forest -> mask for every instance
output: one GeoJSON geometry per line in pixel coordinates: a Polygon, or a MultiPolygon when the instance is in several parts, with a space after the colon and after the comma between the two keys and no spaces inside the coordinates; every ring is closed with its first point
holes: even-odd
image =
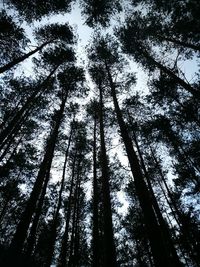
{"type": "Polygon", "coordinates": [[[2,0],[0,4],[0,267],[200,267],[200,80],[199,68],[200,46],[200,1],[195,0],[2,0]]]}

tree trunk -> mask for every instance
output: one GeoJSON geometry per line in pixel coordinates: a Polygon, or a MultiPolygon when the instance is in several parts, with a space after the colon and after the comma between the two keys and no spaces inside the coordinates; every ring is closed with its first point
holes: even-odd
{"type": "Polygon", "coordinates": [[[112,79],[109,68],[106,62],[105,63],[111,90],[111,94],[113,98],[113,101],[121,134],[129,161],[131,169],[135,182],[135,186],[138,198],[144,215],[144,219],[147,230],[153,256],[156,267],[177,267],[182,265],[176,262],[165,246],[157,219],[155,215],[154,210],[152,206],[152,201],[148,190],[145,182],[143,176],[138,159],[131,140],[128,133],[126,125],[123,119],[116,95],[115,86],[112,79]]]}
{"type": "Polygon", "coordinates": [[[29,199],[27,203],[27,205],[23,213],[20,221],[18,225],[14,236],[11,245],[11,250],[13,250],[18,253],[22,252],[23,245],[26,238],[28,229],[34,212],[35,212],[36,205],[42,190],[42,188],[47,170],[51,164],[53,157],[56,142],[58,134],[64,111],[65,104],[67,99],[67,93],[61,104],[60,109],[56,117],[56,123],[54,128],[47,143],[45,155],[44,155],[42,163],[41,163],[39,171],[29,199]]]}
{"type": "Polygon", "coordinates": [[[156,157],[155,158],[155,153],[150,146],[151,153],[155,163],[157,169],[158,169],[161,179],[164,184],[168,194],[169,200],[167,198],[167,202],[168,202],[175,220],[176,220],[177,224],[179,227],[182,234],[183,241],[183,247],[188,251],[191,258],[198,266],[200,263],[198,256],[199,252],[198,242],[198,238],[194,232],[185,225],[185,221],[179,208],[176,203],[172,194],[165,180],[162,170],[158,161],[156,157]]]}
{"type": "Polygon", "coordinates": [[[59,212],[61,207],[62,201],[62,193],[64,188],[65,182],[66,167],[67,165],[68,155],[72,137],[72,128],[69,136],[67,149],[65,155],[65,159],[63,169],[61,184],[59,193],[57,206],[55,214],[53,221],[52,227],[50,235],[50,238],[48,246],[48,251],[47,260],[45,265],[46,267],[50,267],[54,253],[55,241],[56,243],[57,228],[59,223],[58,218],[59,220],[59,212]]]}
{"type": "Polygon", "coordinates": [[[148,172],[146,168],[142,154],[138,143],[136,135],[133,128],[132,133],[133,131],[133,138],[137,149],[141,164],[148,186],[149,191],[150,191],[153,207],[157,216],[159,223],[162,235],[163,241],[164,242],[167,249],[172,256],[173,254],[174,261],[177,262],[177,267],[179,263],[179,259],[175,248],[170,236],[170,233],[169,228],[163,217],[161,212],[156,198],[151,184],[151,180],[149,176],[148,172]]]}
{"type": "Polygon", "coordinates": [[[68,240],[69,225],[71,214],[71,206],[73,191],[74,187],[75,171],[77,155],[77,151],[76,150],[75,155],[73,160],[72,171],[72,177],[71,179],[70,190],[68,198],[67,209],[66,219],[65,230],[62,239],[61,249],[59,257],[58,267],[66,267],[67,261],[66,256],[67,258],[68,240]]]}
{"type": "Polygon", "coordinates": [[[194,88],[189,84],[180,78],[172,71],[168,68],[163,65],[159,62],[154,59],[149,53],[144,50],[146,49],[137,48],[138,51],[152,63],[158,68],[165,73],[171,77],[175,82],[181,86],[187,91],[193,95],[195,97],[200,98],[200,91],[194,88]]]}
{"type": "MultiPolygon", "coordinates": [[[[15,141],[15,138],[20,135],[20,132],[21,128],[26,121],[29,115],[29,114],[26,113],[21,119],[14,129],[10,132],[0,147],[0,152],[2,152],[0,158],[0,163],[6,157],[9,152],[11,146],[14,145],[15,141]]],[[[18,139],[21,140],[21,138],[18,139]]]]}
{"type": "Polygon", "coordinates": [[[200,51],[200,46],[198,45],[196,45],[182,41],[178,40],[174,38],[168,37],[158,36],[159,38],[165,41],[174,43],[175,44],[183,47],[192,49],[198,51],[200,51]]]}
{"type": "Polygon", "coordinates": [[[12,61],[1,67],[0,68],[0,74],[4,72],[9,70],[21,62],[23,62],[23,61],[31,56],[37,52],[41,51],[44,47],[52,42],[53,41],[48,41],[44,43],[35,49],[19,57],[12,60],[12,61]]]}
{"type": "Polygon", "coordinates": [[[0,138],[1,150],[3,145],[5,144],[5,140],[11,133],[12,135],[13,131],[17,132],[15,130],[17,127],[17,131],[19,130],[18,127],[18,126],[24,115],[25,112],[25,114],[31,110],[34,104],[35,99],[43,93],[45,93],[44,92],[49,81],[52,76],[55,72],[59,66],[56,66],[50,73],[47,77],[42,83],[39,89],[39,85],[36,89],[26,101],[25,103],[18,112],[17,111],[15,115],[13,118],[4,129],[0,134],[0,138]]]}
{"type": "Polygon", "coordinates": [[[0,213],[0,224],[1,224],[4,217],[8,208],[10,200],[11,199],[7,198],[4,204],[0,213]]]}
{"type": "Polygon", "coordinates": [[[116,267],[117,265],[116,258],[116,254],[114,240],[113,226],[112,219],[112,213],[111,206],[110,193],[109,176],[108,165],[108,161],[106,151],[104,132],[103,111],[103,102],[102,89],[101,84],[99,84],[100,104],[100,131],[101,153],[101,158],[102,180],[102,185],[103,207],[103,225],[104,233],[103,237],[104,243],[103,242],[104,248],[104,266],[107,267],[116,267]]]}
{"type": "Polygon", "coordinates": [[[97,168],[96,149],[97,149],[96,145],[96,141],[97,115],[95,111],[94,120],[93,140],[93,217],[93,221],[92,246],[93,255],[92,262],[92,266],[95,267],[99,267],[100,265],[100,261],[99,234],[99,223],[98,204],[98,192],[97,173],[97,168]]]}
{"type": "Polygon", "coordinates": [[[49,183],[50,174],[51,162],[49,162],[47,169],[48,169],[46,175],[45,174],[45,179],[41,194],[36,207],[34,216],[33,221],[31,226],[29,235],[27,240],[27,244],[26,255],[28,259],[32,254],[33,252],[36,239],[36,235],[38,226],[43,204],[46,192],[48,181],[49,183]]]}
{"type": "Polygon", "coordinates": [[[78,217],[79,201],[80,182],[80,169],[78,169],[78,172],[76,181],[76,185],[74,195],[73,212],[72,223],[71,238],[70,243],[69,258],[67,266],[70,267],[74,267],[75,265],[75,251],[76,233],[76,229],[78,217]]]}

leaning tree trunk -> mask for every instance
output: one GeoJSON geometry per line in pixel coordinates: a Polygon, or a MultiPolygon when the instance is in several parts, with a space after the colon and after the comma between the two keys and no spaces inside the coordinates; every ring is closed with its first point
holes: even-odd
{"type": "Polygon", "coordinates": [[[195,97],[200,98],[200,91],[199,91],[191,86],[191,85],[180,78],[171,70],[163,65],[159,62],[154,59],[148,52],[141,48],[137,48],[137,51],[141,53],[141,55],[142,55],[146,58],[156,67],[168,75],[178,84],[182,87],[188,92],[190,93],[195,97]]]}
{"type": "Polygon", "coordinates": [[[171,37],[167,37],[158,35],[159,39],[169,42],[170,42],[183,47],[195,50],[196,51],[200,51],[200,46],[198,45],[192,44],[187,42],[181,41],[177,39],[171,37]]]}
{"type": "MultiPolygon", "coordinates": [[[[186,224],[185,226],[185,222],[180,210],[167,184],[164,176],[159,162],[155,156],[155,150],[154,152],[150,146],[150,148],[152,157],[159,172],[161,180],[164,184],[168,195],[168,199],[166,195],[166,199],[171,210],[173,215],[174,219],[179,227],[182,234],[183,242],[183,247],[188,251],[191,258],[198,266],[200,263],[200,261],[198,256],[199,252],[198,238],[195,233],[194,234],[191,228],[190,230],[186,224]]],[[[162,188],[162,184],[161,187],[163,191],[164,189],[162,188]]]]}
{"type": "Polygon", "coordinates": [[[41,51],[44,47],[52,42],[53,41],[48,41],[44,43],[35,49],[17,58],[14,58],[12,61],[1,67],[0,68],[0,74],[4,72],[9,70],[18,64],[22,62],[26,59],[28,58],[37,52],[41,51]]]}
{"type": "Polygon", "coordinates": [[[24,243],[26,238],[28,229],[34,212],[35,212],[36,205],[42,190],[43,183],[44,183],[47,170],[52,161],[56,142],[58,135],[59,129],[62,119],[67,98],[67,93],[61,104],[60,109],[57,114],[56,119],[56,123],[54,128],[47,143],[45,155],[44,155],[42,163],[41,163],[39,171],[29,199],[27,203],[27,205],[23,213],[20,221],[18,225],[12,241],[10,247],[14,252],[18,253],[22,252],[23,246],[24,243]]]}
{"type": "Polygon", "coordinates": [[[175,248],[170,236],[170,231],[168,226],[163,217],[156,198],[151,184],[151,180],[149,176],[149,174],[146,168],[144,160],[140,149],[134,129],[132,129],[133,135],[133,139],[136,146],[140,161],[142,169],[143,169],[145,179],[146,179],[149,191],[151,195],[151,198],[153,206],[154,209],[160,226],[163,239],[163,243],[164,241],[166,248],[167,246],[167,251],[169,251],[175,260],[175,261],[179,262],[178,256],[175,248]]]}
{"type": "Polygon", "coordinates": [[[0,144],[1,146],[0,148],[1,150],[6,143],[6,140],[10,135],[15,134],[20,130],[19,125],[23,119],[24,116],[27,116],[27,112],[29,114],[35,103],[36,98],[42,95],[46,89],[50,79],[55,72],[59,66],[56,66],[50,73],[47,77],[42,83],[39,89],[39,86],[37,86],[36,90],[29,96],[25,103],[17,113],[16,111],[16,113],[12,119],[2,131],[0,134],[0,144]]]}
{"type": "Polygon", "coordinates": [[[114,105],[121,134],[125,147],[131,169],[134,178],[137,195],[144,215],[144,219],[147,230],[153,256],[156,267],[176,267],[181,266],[180,262],[173,258],[173,257],[167,249],[160,230],[152,205],[152,200],[143,176],[139,162],[131,140],[129,136],[128,131],[121,112],[116,95],[115,86],[113,82],[109,67],[108,66],[106,61],[105,64],[107,72],[110,85],[111,93],[113,100],[114,105]]]}

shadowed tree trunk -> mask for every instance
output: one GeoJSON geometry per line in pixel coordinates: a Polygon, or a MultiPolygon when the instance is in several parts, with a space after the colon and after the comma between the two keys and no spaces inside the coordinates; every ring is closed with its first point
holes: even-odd
{"type": "Polygon", "coordinates": [[[77,176],[75,189],[74,196],[73,210],[72,223],[71,237],[69,245],[69,258],[67,266],[70,267],[75,267],[75,263],[77,259],[75,259],[75,254],[79,252],[76,251],[75,253],[75,246],[77,235],[76,237],[77,231],[76,232],[77,228],[76,230],[78,220],[79,204],[80,186],[80,169],[78,169],[78,173],[77,176]]]}
{"type": "Polygon", "coordinates": [[[178,84],[195,97],[196,97],[200,98],[200,92],[196,89],[191,86],[191,85],[180,78],[172,71],[168,68],[163,65],[159,62],[154,59],[149,53],[144,50],[146,49],[142,49],[138,47],[137,48],[137,49],[141,54],[142,55],[149,60],[151,64],[152,64],[159,69],[168,75],[178,84]]]}
{"type": "Polygon", "coordinates": [[[93,139],[93,237],[92,241],[93,257],[93,261],[92,263],[93,267],[99,267],[100,265],[100,260],[99,233],[99,223],[98,204],[98,192],[97,173],[97,165],[96,152],[97,148],[96,145],[96,141],[97,121],[97,113],[95,109],[94,120],[93,139]]]}
{"type": "Polygon", "coordinates": [[[181,212],[171,192],[163,174],[160,164],[157,159],[155,155],[155,150],[154,152],[150,146],[151,154],[151,155],[154,161],[160,175],[160,177],[162,181],[165,186],[168,196],[168,199],[166,195],[166,199],[171,209],[173,216],[177,223],[183,236],[183,246],[189,253],[194,262],[198,265],[200,264],[199,259],[197,255],[198,255],[199,248],[198,241],[197,242],[198,237],[192,230],[187,227],[189,226],[185,224],[185,221],[181,212]]]}
{"type": "Polygon", "coordinates": [[[164,241],[162,235],[161,230],[154,212],[152,205],[152,200],[149,192],[147,188],[139,162],[131,140],[129,136],[128,131],[121,112],[116,95],[116,92],[114,82],[113,82],[109,67],[105,60],[105,65],[107,73],[114,105],[121,134],[125,147],[132,173],[134,178],[135,186],[138,198],[144,215],[144,219],[147,230],[153,256],[155,265],[157,267],[174,267],[181,266],[181,263],[174,258],[167,249],[164,241]]]}
{"type": "Polygon", "coordinates": [[[11,245],[11,250],[14,250],[14,252],[18,253],[22,252],[23,245],[26,238],[28,229],[34,212],[41,193],[44,188],[45,193],[46,191],[46,187],[48,182],[47,179],[43,189],[43,185],[45,181],[46,175],[50,170],[51,164],[53,157],[56,142],[58,135],[59,129],[63,116],[65,105],[67,98],[68,93],[66,95],[62,101],[60,107],[59,111],[56,111],[56,123],[47,143],[45,155],[44,155],[42,163],[41,163],[39,171],[29,199],[27,203],[27,205],[23,213],[20,221],[18,225],[14,236],[11,245]]]}
{"type": "Polygon", "coordinates": [[[68,141],[68,144],[67,149],[65,155],[65,159],[63,169],[61,184],[59,193],[57,206],[53,221],[52,227],[51,230],[49,244],[47,245],[48,247],[48,251],[47,260],[45,265],[46,267],[50,267],[54,253],[55,243],[56,242],[57,228],[59,223],[58,218],[59,220],[59,212],[61,207],[62,201],[62,193],[64,189],[65,181],[66,169],[68,157],[69,151],[70,146],[72,137],[73,130],[71,129],[68,141]]]}
{"type": "Polygon", "coordinates": [[[102,185],[103,207],[103,226],[104,232],[103,237],[104,243],[103,241],[104,249],[104,266],[107,267],[116,267],[117,265],[116,258],[116,254],[114,240],[113,228],[112,217],[111,203],[110,196],[109,173],[108,166],[108,161],[106,151],[105,139],[104,135],[103,108],[103,94],[102,90],[101,81],[98,86],[99,88],[99,95],[100,109],[99,113],[100,125],[100,132],[101,154],[101,158],[102,180],[102,185]]]}
{"type": "Polygon", "coordinates": [[[12,61],[1,67],[0,68],[0,73],[2,73],[11,69],[18,64],[22,62],[26,59],[33,55],[34,54],[42,50],[44,47],[52,42],[52,40],[50,41],[48,41],[44,43],[35,49],[17,58],[14,58],[12,61]]]}
{"type": "Polygon", "coordinates": [[[182,41],[176,39],[171,37],[166,37],[158,35],[159,39],[169,42],[171,42],[177,45],[182,46],[186,48],[188,48],[198,51],[200,51],[200,46],[198,45],[196,45],[182,41]]]}
{"type": "Polygon", "coordinates": [[[151,184],[151,180],[149,176],[148,172],[146,168],[144,160],[140,149],[134,129],[132,129],[134,143],[135,143],[140,160],[141,166],[143,170],[145,178],[147,182],[149,191],[150,191],[153,207],[155,211],[161,230],[163,240],[167,249],[173,256],[176,261],[179,262],[179,261],[176,250],[170,236],[170,233],[169,228],[163,217],[161,212],[156,198],[151,184]]]}
{"type": "Polygon", "coordinates": [[[71,214],[71,208],[72,198],[74,186],[75,172],[77,156],[77,152],[76,150],[74,157],[72,167],[72,174],[70,186],[70,190],[68,198],[67,206],[67,210],[65,224],[65,230],[62,238],[60,254],[59,255],[59,259],[58,266],[61,267],[65,267],[67,263],[67,259],[68,243],[68,239],[69,225],[71,214]]]}
{"type": "Polygon", "coordinates": [[[39,222],[40,217],[42,210],[43,204],[45,197],[46,191],[50,176],[50,172],[51,162],[50,162],[48,167],[47,172],[45,176],[45,180],[41,194],[37,204],[37,206],[35,210],[35,215],[34,213],[33,221],[31,226],[29,235],[27,241],[26,257],[30,257],[33,252],[36,239],[36,235],[39,222]]]}
{"type": "Polygon", "coordinates": [[[56,71],[59,66],[56,66],[50,73],[40,86],[37,86],[36,90],[30,95],[24,104],[20,109],[14,116],[10,122],[8,122],[7,126],[4,128],[0,134],[0,145],[1,143],[0,150],[1,150],[7,142],[7,138],[9,141],[9,137],[12,137],[13,134],[16,135],[20,128],[23,123],[23,121],[30,113],[35,103],[35,99],[38,97],[40,97],[47,87],[47,85],[52,76],[56,71]]]}

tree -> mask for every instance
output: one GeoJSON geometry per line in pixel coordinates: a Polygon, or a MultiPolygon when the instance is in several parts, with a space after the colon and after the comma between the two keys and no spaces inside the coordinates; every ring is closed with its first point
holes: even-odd
{"type": "Polygon", "coordinates": [[[19,2],[20,1],[12,0],[8,0],[8,2],[12,8],[13,5],[17,10],[18,11],[20,16],[26,19],[29,23],[35,20],[41,20],[43,16],[48,15],[50,15],[62,12],[69,12],[70,10],[70,5],[72,1],[70,0],[66,0],[64,1],[60,0],[56,2],[51,0],[45,1],[40,1],[36,0],[32,1],[25,1],[23,0],[19,2]]]}
{"type": "Polygon", "coordinates": [[[73,44],[74,42],[74,37],[72,31],[72,30],[68,24],[63,25],[55,24],[50,24],[52,25],[47,25],[42,28],[35,30],[35,35],[40,44],[35,49],[20,56],[18,56],[18,53],[12,57],[10,62],[5,64],[4,66],[0,67],[0,73],[3,73],[11,69],[31,56],[38,52],[40,52],[47,46],[55,44],[64,45],[69,44],[73,44]]]}
{"type": "Polygon", "coordinates": [[[93,27],[94,27],[99,24],[105,27],[109,25],[111,17],[116,13],[121,11],[121,4],[119,0],[110,0],[104,1],[92,0],[82,1],[83,0],[80,1],[82,9],[82,13],[86,18],[86,22],[88,26],[93,27]]]}
{"type": "Polygon", "coordinates": [[[0,25],[1,23],[0,38],[1,42],[0,43],[1,53],[0,51],[1,60],[1,64],[4,64],[16,57],[17,57],[22,54],[23,49],[25,48],[29,41],[25,34],[25,31],[18,24],[14,22],[13,18],[7,14],[5,10],[0,11],[0,25]]]}
{"type": "Polygon", "coordinates": [[[68,87],[61,87],[60,98],[61,101],[59,110],[55,110],[52,120],[52,130],[48,139],[43,159],[39,168],[39,171],[33,188],[25,210],[22,215],[22,217],[18,226],[12,242],[11,247],[15,252],[21,252],[23,247],[23,243],[24,243],[30,222],[38,202],[39,208],[35,215],[37,219],[35,223],[32,227],[35,227],[39,218],[40,212],[42,205],[46,189],[48,183],[50,170],[54,153],[55,146],[57,139],[59,131],[60,126],[64,115],[65,106],[69,93],[71,93],[71,90],[75,90],[74,86],[78,81],[77,77],[79,76],[80,81],[84,80],[83,79],[83,75],[82,70],[74,68],[70,69],[70,67],[66,72],[67,77],[60,73],[60,80],[63,76],[67,79],[68,77],[68,84],[67,82],[68,87]],[[74,80],[74,75],[76,75],[76,80],[74,80]]]}
{"type": "Polygon", "coordinates": [[[133,32],[131,27],[130,25],[126,25],[119,30],[117,35],[118,35],[122,45],[123,52],[124,52],[133,56],[136,62],[140,63],[145,68],[151,71],[154,71],[156,67],[158,69],[162,72],[166,74],[174,80],[174,82],[183,88],[195,97],[199,98],[199,92],[198,87],[194,86],[195,87],[192,86],[177,75],[177,70],[172,70],[168,67],[164,65],[158,60],[156,59],[152,50],[144,41],[140,36],[140,32],[133,32]]]}
{"type": "Polygon", "coordinates": [[[104,257],[103,261],[104,266],[113,266],[113,267],[117,265],[116,260],[116,251],[114,241],[114,239],[112,217],[111,202],[110,195],[109,174],[108,161],[105,142],[104,125],[104,109],[102,79],[103,72],[97,68],[90,69],[93,78],[97,85],[99,92],[99,110],[100,132],[100,143],[101,151],[100,162],[102,174],[102,187],[103,219],[103,237],[104,253],[104,257]]]}
{"type": "Polygon", "coordinates": [[[89,104],[87,108],[87,112],[89,117],[91,116],[93,120],[94,125],[93,126],[93,178],[93,188],[92,215],[92,220],[93,224],[92,235],[92,265],[98,267],[100,266],[100,237],[99,230],[100,232],[99,225],[99,219],[100,221],[99,214],[99,190],[97,174],[97,133],[98,115],[99,105],[97,101],[93,100],[89,104]]]}
{"type": "MultiPolygon", "coordinates": [[[[144,179],[140,164],[133,146],[132,141],[130,137],[121,111],[118,102],[116,94],[116,85],[113,80],[111,72],[112,68],[116,68],[116,65],[119,64],[120,60],[113,45],[112,49],[103,38],[95,41],[97,44],[93,54],[89,57],[97,64],[101,65],[107,77],[108,85],[110,89],[117,118],[120,129],[121,136],[123,140],[133,176],[135,180],[135,184],[136,190],[140,203],[142,209],[144,214],[144,218],[147,229],[153,255],[156,267],[161,265],[163,266],[181,266],[179,259],[172,254],[168,251],[163,238],[161,230],[159,226],[152,206],[152,202],[151,197],[144,179]],[[157,238],[157,240],[154,239],[157,238]]],[[[173,247],[170,248],[173,250],[173,247]]]]}
{"type": "Polygon", "coordinates": [[[63,65],[65,66],[68,62],[74,62],[75,58],[74,53],[71,49],[64,49],[59,47],[54,49],[54,52],[50,51],[50,53],[45,53],[42,58],[45,65],[48,69],[48,63],[50,68],[52,69],[49,74],[44,80],[34,87],[33,91],[25,100],[20,107],[17,108],[17,109],[11,118],[8,122],[6,121],[4,128],[0,134],[0,138],[1,148],[2,149],[7,142],[11,140],[12,142],[13,135],[16,135],[34,107],[37,99],[42,96],[43,92],[44,94],[47,88],[48,89],[49,82],[51,81],[52,77],[58,69],[60,67],[63,65]]]}

